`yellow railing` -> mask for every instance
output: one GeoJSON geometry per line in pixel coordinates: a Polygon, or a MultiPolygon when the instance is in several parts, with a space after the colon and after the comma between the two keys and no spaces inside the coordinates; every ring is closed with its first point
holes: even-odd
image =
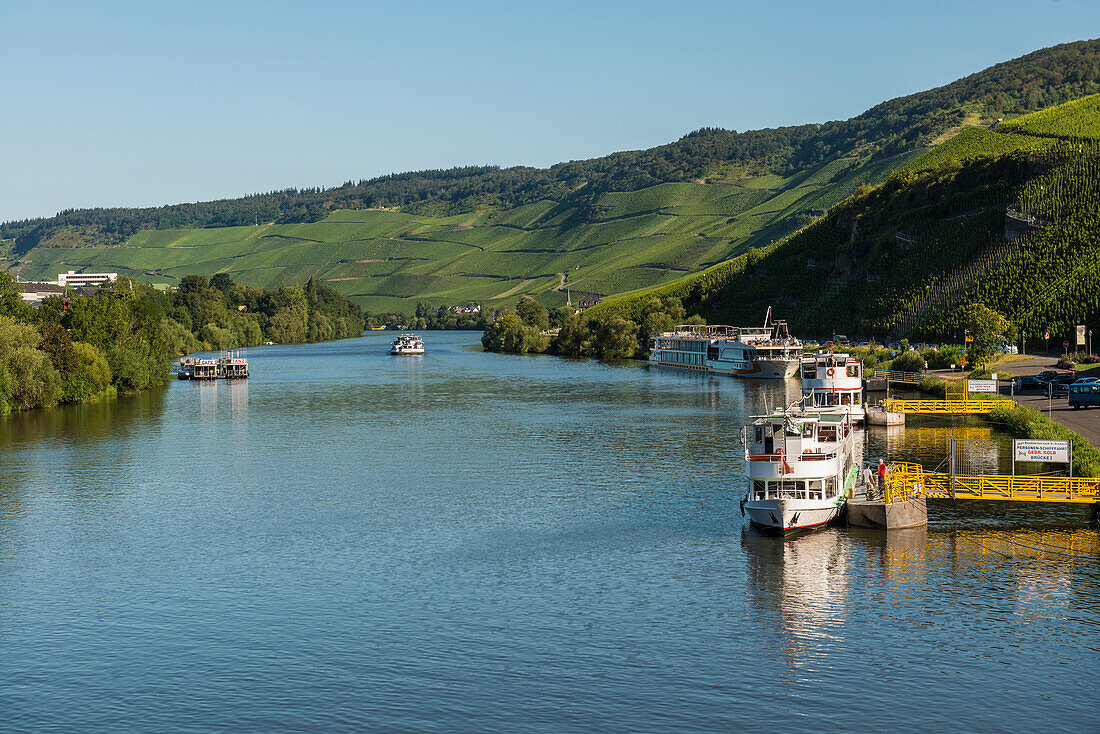
{"type": "Polygon", "coordinates": [[[907,400],[891,398],[885,401],[885,407],[888,412],[918,414],[978,414],[989,413],[998,408],[1011,409],[1015,404],[1014,400],[1001,398],[985,400],[978,399],[964,400],[959,399],[937,400],[907,400]]]}
{"type": "Polygon", "coordinates": [[[1100,503],[1100,478],[1076,478],[1021,475],[1016,476],[998,475],[951,475],[938,472],[926,472],[916,464],[896,463],[889,465],[886,480],[886,502],[894,502],[917,498],[1027,501],[1066,503],[1100,503]]]}
{"type": "Polygon", "coordinates": [[[892,463],[888,465],[885,484],[885,502],[891,503],[922,497],[924,471],[920,465],[907,463],[892,463]]]}

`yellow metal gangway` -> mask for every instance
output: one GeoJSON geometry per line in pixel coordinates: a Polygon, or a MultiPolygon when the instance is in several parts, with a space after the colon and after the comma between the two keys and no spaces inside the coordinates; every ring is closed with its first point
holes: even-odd
{"type": "Polygon", "coordinates": [[[1051,502],[1061,503],[1100,504],[1100,478],[1078,478],[1025,475],[961,475],[926,471],[919,465],[908,463],[890,463],[886,477],[886,503],[922,498],[1051,502]]]}
{"type": "Polygon", "coordinates": [[[1015,400],[996,396],[996,384],[988,380],[974,381],[963,379],[947,381],[945,399],[908,399],[886,398],[885,407],[888,412],[916,414],[987,414],[999,409],[1011,409],[1015,407],[1015,400]],[[979,383],[984,390],[972,398],[971,393],[972,381],[976,387],[979,383]]]}
{"type": "Polygon", "coordinates": [[[1015,401],[1006,398],[988,399],[947,399],[933,400],[917,399],[911,400],[890,398],[885,401],[885,408],[888,412],[916,414],[986,414],[1000,408],[1011,409],[1015,406],[1015,401]]]}

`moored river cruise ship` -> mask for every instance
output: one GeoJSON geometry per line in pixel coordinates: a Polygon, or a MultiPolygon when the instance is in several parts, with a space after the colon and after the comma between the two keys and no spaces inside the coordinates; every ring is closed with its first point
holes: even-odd
{"type": "Polygon", "coordinates": [[[833,354],[825,353],[801,359],[800,373],[804,406],[811,411],[846,412],[854,422],[862,422],[867,417],[863,403],[863,363],[845,354],[833,354]]]}
{"type": "Polygon", "coordinates": [[[845,412],[816,412],[799,409],[780,411],[757,419],[743,433],[749,490],[741,506],[752,523],[765,530],[786,533],[823,526],[837,517],[852,492],[858,471],[855,454],[855,434],[850,416],[845,412]]]}
{"type": "Polygon", "coordinates": [[[725,325],[679,325],[672,331],[654,333],[651,337],[649,362],[654,365],[721,373],[739,377],[782,379],[792,377],[798,369],[802,353],[802,343],[790,335],[787,325],[784,321],[776,321],[769,327],[737,327],[725,325]]]}

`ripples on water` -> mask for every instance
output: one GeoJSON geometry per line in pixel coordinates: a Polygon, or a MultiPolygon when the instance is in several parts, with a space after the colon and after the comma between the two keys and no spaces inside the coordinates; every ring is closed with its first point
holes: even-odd
{"type": "MultiPolygon", "coordinates": [[[[931,503],[929,528],[888,533],[832,529],[786,541],[749,530],[737,509],[744,485],[738,430],[750,415],[789,397],[798,385],[759,384],[629,365],[481,354],[475,334],[429,333],[424,358],[390,358],[383,334],[331,344],[251,350],[253,380],[240,384],[177,383],[130,399],[0,418],[0,730],[208,731],[212,730],[671,731],[846,729],[1096,729],[1100,545],[1083,509],[1072,507],[931,503]]],[[[936,466],[949,434],[1005,441],[980,421],[931,419],[902,431],[870,430],[863,451],[936,466]]]]}

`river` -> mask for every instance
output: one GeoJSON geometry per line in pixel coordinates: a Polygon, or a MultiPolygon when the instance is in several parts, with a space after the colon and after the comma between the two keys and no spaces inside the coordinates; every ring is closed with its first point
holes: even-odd
{"type": "MultiPolygon", "coordinates": [[[[1098,730],[1100,640],[1100,541],[1083,508],[931,502],[929,528],[889,533],[834,528],[787,541],[750,530],[737,505],[745,490],[738,427],[793,387],[585,360],[483,354],[473,332],[426,332],[426,356],[391,358],[386,333],[332,343],[250,349],[251,381],[182,383],[114,401],[0,417],[0,731],[575,731],[1008,730],[1098,730]]],[[[1006,438],[975,419],[930,419],[901,431],[870,430],[866,454],[938,464],[949,430],[1002,443],[1006,438]]]]}

